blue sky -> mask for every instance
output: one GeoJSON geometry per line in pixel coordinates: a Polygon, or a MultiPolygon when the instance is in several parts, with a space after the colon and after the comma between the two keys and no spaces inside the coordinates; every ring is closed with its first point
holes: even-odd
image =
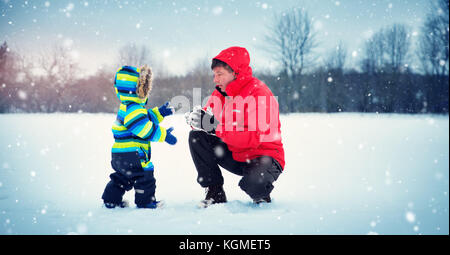
{"type": "Polygon", "coordinates": [[[271,59],[263,49],[267,26],[272,22],[274,14],[295,7],[304,7],[312,18],[317,35],[318,46],[315,52],[320,56],[331,50],[341,39],[347,46],[349,67],[358,62],[364,41],[380,28],[397,23],[402,23],[410,26],[413,39],[417,38],[425,16],[429,11],[429,1],[419,0],[338,0],[314,0],[310,1],[278,0],[246,1],[242,0],[164,1],[117,1],[105,0],[101,1],[39,0],[0,0],[0,41],[7,41],[11,49],[32,55],[46,49],[56,42],[66,45],[71,54],[88,74],[102,65],[112,65],[116,62],[118,49],[125,44],[130,43],[148,46],[157,60],[167,66],[168,70],[174,74],[183,74],[201,59],[207,61],[223,49],[235,45],[245,47],[249,50],[252,60],[251,64],[255,71],[276,67],[271,59]]]}

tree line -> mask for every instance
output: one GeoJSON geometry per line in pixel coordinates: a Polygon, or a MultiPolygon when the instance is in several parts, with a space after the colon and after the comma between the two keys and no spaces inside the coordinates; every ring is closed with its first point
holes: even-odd
{"type": "MultiPolygon", "coordinates": [[[[405,24],[394,24],[376,31],[362,46],[362,59],[356,68],[347,68],[348,52],[345,44],[341,42],[320,59],[313,53],[318,44],[312,24],[312,20],[305,9],[293,8],[275,16],[267,31],[264,49],[281,68],[276,72],[256,70],[255,76],[264,81],[278,98],[281,112],[375,112],[398,113],[448,113],[449,73],[449,2],[444,0],[430,2],[431,9],[422,26],[415,46],[412,40],[413,32],[405,24]],[[419,65],[419,71],[413,72],[411,66],[414,58],[419,65]]],[[[17,52],[13,52],[5,41],[0,47],[0,113],[17,112],[117,112],[118,100],[113,89],[114,68],[105,68],[88,77],[80,78],[75,75],[80,68],[70,55],[70,51],[63,45],[56,45],[32,59],[28,59],[17,52]]],[[[120,66],[125,64],[139,66],[145,63],[152,65],[157,72],[149,102],[150,106],[159,105],[170,99],[181,95],[193,100],[195,96],[194,88],[201,88],[201,100],[213,91],[210,59],[199,60],[187,74],[179,76],[171,75],[166,71],[163,65],[152,59],[151,49],[143,45],[126,44],[118,52],[116,65],[120,66]]]]}

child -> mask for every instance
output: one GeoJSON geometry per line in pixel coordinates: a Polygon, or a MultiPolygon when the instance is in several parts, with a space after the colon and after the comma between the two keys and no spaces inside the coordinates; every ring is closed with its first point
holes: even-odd
{"type": "Polygon", "coordinates": [[[134,186],[135,192],[135,202],[138,208],[156,208],[161,206],[160,201],[156,201],[155,194],[155,189],[154,166],[150,160],[151,156],[150,142],[166,142],[173,145],[177,142],[176,137],[171,134],[173,128],[166,129],[158,125],[163,119],[163,118],[174,113],[174,110],[167,101],[163,106],[148,111],[145,107],[152,87],[152,70],[145,64],[141,69],[129,66],[123,66],[117,71],[114,84],[116,93],[121,102],[116,120],[113,125],[112,130],[115,140],[112,150],[112,158],[111,165],[115,172],[110,175],[111,179],[107,185],[102,196],[105,207],[109,208],[122,207],[127,207],[127,203],[121,200],[125,192],[131,190],[134,186]]]}

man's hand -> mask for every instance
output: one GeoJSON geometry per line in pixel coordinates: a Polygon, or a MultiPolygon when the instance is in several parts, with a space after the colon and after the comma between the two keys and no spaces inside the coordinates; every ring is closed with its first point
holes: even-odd
{"type": "Polygon", "coordinates": [[[194,107],[193,111],[185,114],[186,123],[196,130],[201,130],[211,134],[215,134],[215,130],[217,126],[220,122],[215,118],[210,109],[209,108],[207,112],[200,107],[202,106],[197,106],[195,107],[194,107]]]}

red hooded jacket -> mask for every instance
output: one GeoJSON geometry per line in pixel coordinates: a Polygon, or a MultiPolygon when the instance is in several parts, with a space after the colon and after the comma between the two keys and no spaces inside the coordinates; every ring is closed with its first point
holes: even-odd
{"type": "Polygon", "coordinates": [[[224,97],[219,91],[215,90],[204,107],[205,110],[210,107],[214,115],[220,122],[216,129],[216,134],[227,145],[236,161],[244,162],[262,156],[270,156],[278,161],[283,169],[285,165],[283,145],[281,139],[281,124],[279,118],[279,107],[276,99],[270,90],[263,82],[252,76],[252,70],[250,66],[250,59],[248,51],[244,48],[238,47],[231,47],[219,53],[215,58],[228,64],[236,74],[236,79],[229,83],[226,88],[226,93],[229,97],[224,97]]]}

